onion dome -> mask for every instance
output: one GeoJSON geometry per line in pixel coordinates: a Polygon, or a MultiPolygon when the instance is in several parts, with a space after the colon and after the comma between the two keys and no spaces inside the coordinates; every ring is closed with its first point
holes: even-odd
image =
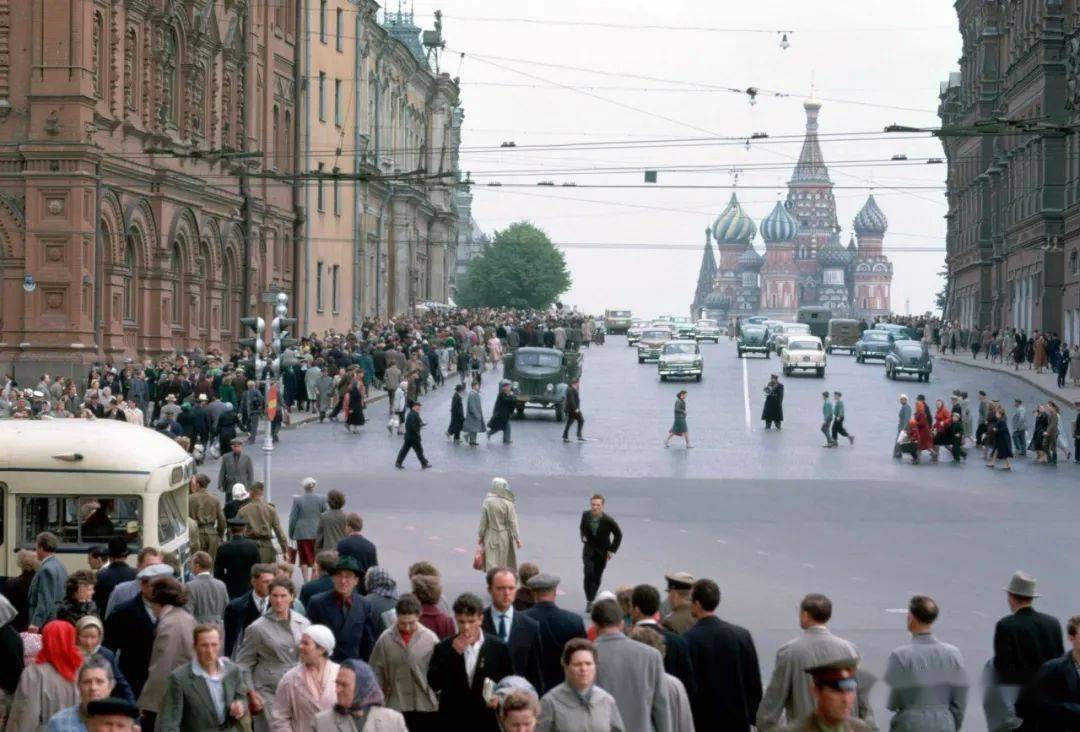
{"type": "Polygon", "coordinates": [[[763,257],[755,249],[752,244],[746,248],[740,256],[738,262],[738,269],[741,271],[755,271],[760,269],[764,262],[763,257]]]}
{"type": "Polygon", "coordinates": [[[728,244],[746,244],[753,238],[756,232],[756,226],[752,218],[746,214],[739,203],[734,192],[727,206],[714,222],[712,229],[713,235],[719,245],[728,244]]]}
{"type": "Polygon", "coordinates": [[[850,263],[852,256],[851,252],[840,243],[838,235],[835,234],[829,237],[825,244],[818,248],[817,253],[817,258],[821,266],[827,268],[844,268],[850,263]]]}
{"type": "Polygon", "coordinates": [[[729,307],[730,303],[729,297],[719,290],[715,290],[706,297],[704,304],[707,307],[715,309],[721,309],[729,307]]]}
{"type": "Polygon", "coordinates": [[[856,233],[860,235],[866,234],[879,236],[884,234],[887,228],[887,219],[876,203],[873,195],[871,194],[862,208],[853,220],[853,227],[856,233]]]}
{"type": "Polygon", "coordinates": [[[783,204],[778,201],[773,210],[761,223],[761,233],[767,244],[771,242],[789,242],[794,239],[798,232],[799,226],[798,222],[783,204]]]}

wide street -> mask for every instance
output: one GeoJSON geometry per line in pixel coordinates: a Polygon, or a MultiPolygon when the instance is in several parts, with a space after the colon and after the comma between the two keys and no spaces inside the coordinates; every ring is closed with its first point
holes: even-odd
{"type": "MultiPolygon", "coordinates": [[[[1015,378],[937,361],[931,384],[888,382],[876,361],[862,366],[846,355],[831,355],[825,378],[785,377],[784,430],[766,432],[759,420],[763,388],[778,359],[737,359],[731,341],[702,345],[707,370],[702,383],[660,383],[654,364],[639,365],[623,337],[610,337],[606,346],[586,349],[582,389],[588,443],[563,444],[551,412],[529,410],[525,420],[513,422],[513,444],[482,440],[477,449],[444,440],[451,389],[442,388],[425,398],[425,447],[434,468],[424,472],[410,455],[405,472],[392,468],[400,438],[387,435],[385,400],[371,405],[363,435],[348,435],[341,424],[313,424],[286,431],[274,453],[273,496],[284,515],[302,477],[316,476],[320,492],[338,487],[349,497],[346,508],[363,514],[366,532],[402,589],[409,562],[432,559],[442,571],[447,595],[484,589],[481,575],[470,569],[480,504],[493,476],[507,477],[516,493],[524,545],[518,556],[562,577],[563,606],[584,609],[577,524],[592,492],[603,492],[626,537],[604,578],[604,588],[647,581],[662,587],[664,571],[681,570],[717,579],[723,591],[721,615],[753,631],[766,683],[777,647],[797,632],[796,609],[799,598],[810,590],[828,594],[835,603],[833,630],[859,644],[867,671],[881,675],[889,650],[903,641],[906,600],[914,593],[931,594],[943,608],[937,634],[963,651],[973,682],[990,654],[993,625],[1008,610],[1001,588],[1018,568],[1039,578],[1040,608],[1063,618],[1080,611],[1068,586],[1067,550],[1074,541],[1080,467],[1064,461],[1054,469],[1017,459],[1012,473],[988,470],[974,452],[967,464],[910,465],[891,458],[899,393],[945,399],[953,388],[983,389],[1009,406],[1017,395],[1030,407],[1043,395],[1015,378]],[[825,450],[819,428],[821,390],[843,390],[854,445],[825,450]],[[662,447],[677,390],[687,388],[688,419],[695,448],[662,447]]],[[[972,693],[967,729],[982,726],[978,692],[972,693]]],[[[483,388],[486,417],[499,376],[489,371],[483,388]]],[[[872,693],[879,722],[886,722],[884,686],[872,693]]],[[[252,450],[260,476],[262,453],[252,450]]],[[[1071,429],[1072,411],[1062,419],[1071,429]]]]}

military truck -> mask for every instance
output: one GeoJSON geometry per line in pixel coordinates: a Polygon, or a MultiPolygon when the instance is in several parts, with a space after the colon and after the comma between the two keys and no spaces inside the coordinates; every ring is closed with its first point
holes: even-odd
{"type": "Polygon", "coordinates": [[[580,351],[538,347],[522,347],[503,355],[503,378],[511,381],[514,395],[517,401],[516,414],[522,418],[527,405],[537,406],[545,409],[553,408],[556,420],[560,422],[564,419],[564,398],[570,382],[581,375],[583,355],[580,351]]]}

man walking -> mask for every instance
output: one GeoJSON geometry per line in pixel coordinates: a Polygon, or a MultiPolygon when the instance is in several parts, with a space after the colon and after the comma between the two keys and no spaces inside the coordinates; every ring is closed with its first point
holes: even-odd
{"type": "Polygon", "coordinates": [[[577,440],[584,442],[585,438],[582,435],[584,420],[581,412],[579,388],[580,384],[580,379],[576,377],[571,382],[565,396],[565,404],[564,409],[566,413],[566,421],[563,433],[563,443],[569,443],[569,431],[572,424],[576,422],[577,440]]]}
{"type": "Polygon", "coordinates": [[[662,626],[666,629],[679,634],[684,633],[692,627],[696,621],[691,612],[691,602],[690,595],[695,576],[685,572],[671,572],[664,574],[667,585],[667,595],[666,599],[668,612],[663,618],[662,626]]]}
{"type": "Polygon", "coordinates": [[[504,379],[500,384],[500,390],[496,397],[488,427],[487,438],[490,439],[496,432],[502,432],[504,444],[511,444],[511,416],[516,407],[516,400],[512,393],[512,383],[504,379]]]}
{"type": "Polygon", "coordinates": [[[613,558],[620,546],[622,538],[622,532],[616,521],[604,512],[605,500],[603,495],[596,493],[590,498],[590,509],[583,512],[579,526],[579,532],[583,547],[582,556],[583,564],[584,589],[587,602],[586,611],[591,611],[593,601],[599,588],[607,562],[613,558]]]}
{"type": "Polygon", "coordinates": [[[985,391],[978,390],[978,422],[975,433],[975,443],[983,447],[984,457],[988,447],[984,443],[984,439],[987,429],[987,421],[990,404],[985,391]]]}
{"type": "Polygon", "coordinates": [[[214,577],[224,582],[230,599],[236,599],[245,593],[249,587],[251,569],[260,561],[260,552],[255,542],[245,536],[247,521],[239,516],[228,520],[230,538],[220,546],[214,561],[214,577]]]}
{"type": "Polygon", "coordinates": [[[770,379],[764,390],[765,400],[761,418],[765,423],[765,429],[769,430],[775,424],[777,430],[781,430],[783,418],[783,406],[784,386],[779,381],[778,375],[771,374],[770,379]]]}
{"type": "Polygon", "coordinates": [[[591,618],[597,630],[596,647],[598,657],[596,684],[615,697],[619,712],[628,730],[639,730],[643,732],[667,732],[671,729],[663,659],[656,649],[629,639],[623,632],[623,612],[615,600],[603,600],[593,605],[591,618]]]}
{"type": "Polygon", "coordinates": [[[933,635],[931,627],[938,615],[938,607],[931,597],[917,595],[911,598],[908,608],[907,627],[912,636],[911,642],[894,649],[888,659],[884,680],[891,688],[886,707],[895,713],[890,724],[890,730],[897,732],[955,732],[961,729],[967,700],[968,683],[961,654],[955,646],[941,642],[933,635]]]}
{"type": "Polygon", "coordinates": [[[900,433],[907,429],[912,416],[912,408],[908,401],[907,394],[901,394],[899,398],[900,406],[898,414],[898,423],[896,435],[893,446],[893,458],[900,459],[902,455],[899,439],[900,433]]]}
{"type": "Polygon", "coordinates": [[[260,482],[255,482],[250,487],[251,500],[238,511],[237,517],[245,519],[247,523],[248,535],[258,546],[261,562],[272,563],[276,560],[277,553],[271,540],[276,536],[280,550],[284,551],[288,545],[286,535],[281,525],[280,518],[275,507],[263,500],[265,486],[260,482]]]}
{"type": "Polygon", "coordinates": [[[246,488],[251,486],[254,482],[254,470],[251,457],[243,453],[243,446],[246,442],[241,438],[235,438],[230,441],[231,453],[222,456],[219,474],[219,490],[224,493],[230,490],[237,483],[243,484],[246,488]]]}
{"type": "Polygon", "coordinates": [[[994,635],[994,654],[993,665],[1000,683],[1009,685],[1026,686],[1032,679],[1042,664],[1062,655],[1064,651],[1061,626],[1058,620],[1053,616],[1036,611],[1032,606],[1033,600],[1040,596],[1035,592],[1036,580],[1023,572],[1016,572],[1005,589],[1011,614],[998,621],[994,635]]]}
{"type": "Polygon", "coordinates": [[[475,448],[478,444],[477,439],[478,434],[485,431],[484,417],[480,395],[480,385],[479,381],[473,381],[466,402],[466,409],[463,427],[469,445],[475,448]]]}
{"type": "Polygon", "coordinates": [[[65,597],[65,587],[68,577],[68,572],[55,556],[59,542],[57,537],[50,532],[40,532],[36,538],[36,555],[41,564],[31,581],[27,595],[29,624],[28,633],[38,633],[45,624],[56,617],[57,604],[65,597]]]}
{"type": "Polygon", "coordinates": [[[189,516],[195,523],[198,529],[198,536],[199,546],[205,550],[211,557],[215,556],[219,545],[225,538],[227,527],[226,520],[221,502],[217,497],[208,493],[209,476],[200,473],[194,476],[191,481],[191,494],[189,498],[189,516]]]}
{"type": "Polygon", "coordinates": [[[399,469],[404,469],[403,462],[410,450],[414,451],[423,469],[427,469],[432,465],[427,460],[424,454],[421,437],[421,431],[423,423],[420,417],[420,412],[422,405],[420,401],[413,401],[405,420],[405,432],[402,446],[397,455],[394,466],[399,469]]]}
{"type": "Polygon", "coordinates": [[[1025,693],[1017,702],[1018,715],[1025,721],[1025,730],[1030,722],[1036,729],[1057,732],[1080,729],[1080,686],[1077,679],[1080,667],[1080,616],[1073,616],[1068,619],[1065,629],[1071,649],[1062,656],[1046,662],[1041,667],[1025,693]]]}
{"type": "Polygon", "coordinates": [[[338,542],[335,548],[339,558],[348,556],[356,560],[360,578],[365,577],[369,569],[378,565],[377,546],[363,535],[363,519],[358,513],[349,513],[346,517],[346,527],[349,533],[338,542]]]}
{"type": "Polygon", "coordinates": [[[517,576],[513,570],[505,567],[490,570],[487,574],[487,585],[492,604],[484,610],[482,626],[484,632],[495,636],[508,645],[514,673],[527,679],[541,697],[545,691],[541,666],[541,655],[540,626],[537,621],[515,610],[514,603],[517,591],[517,576]]]}
{"type": "Polygon", "coordinates": [[[838,435],[843,435],[849,439],[849,444],[853,445],[854,441],[854,437],[847,432],[844,425],[845,415],[845,410],[841,392],[834,391],[833,417],[832,430],[832,442],[834,447],[838,444],[837,439],[838,435]]]}
{"type": "Polygon", "coordinates": [[[823,420],[821,431],[824,435],[826,440],[824,447],[828,448],[835,447],[837,444],[830,430],[834,417],[833,408],[828,391],[822,392],[823,404],[822,410],[823,420]]]}
{"type": "Polygon", "coordinates": [[[848,658],[838,660],[806,670],[812,678],[812,692],[815,704],[814,710],[806,717],[784,728],[784,732],[820,732],[824,730],[839,732],[868,732],[875,728],[862,721],[851,717],[851,712],[855,705],[859,683],[856,678],[857,658],[848,658]]]}
{"type": "Polygon", "coordinates": [[[259,427],[259,423],[265,407],[265,401],[256,381],[249,380],[247,389],[241,398],[240,407],[240,412],[246,428],[249,433],[248,443],[255,443],[259,427]]]}
{"type": "Polygon", "coordinates": [[[1014,400],[1014,411],[1011,416],[1009,425],[1013,443],[1014,451],[1017,456],[1022,456],[1026,455],[1027,440],[1026,439],[1026,409],[1023,405],[1022,401],[1018,398],[1014,400]]]}

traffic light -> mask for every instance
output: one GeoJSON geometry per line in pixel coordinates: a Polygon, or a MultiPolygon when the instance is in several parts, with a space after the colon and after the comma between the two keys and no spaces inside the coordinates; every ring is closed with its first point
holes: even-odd
{"type": "Polygon", "coordinates": [[[252,353],[251,357],[240,362],[240,366],[246,370],[252,378],[258,379],[266,367],[266,363],[262,356],[265,346],[263,335],[266,323],[262,317],[245,317],[240,319],[242,326],[251,330],[251,337],[238,339],[238,343],[243,347],[251,349],[252,353]]]}

